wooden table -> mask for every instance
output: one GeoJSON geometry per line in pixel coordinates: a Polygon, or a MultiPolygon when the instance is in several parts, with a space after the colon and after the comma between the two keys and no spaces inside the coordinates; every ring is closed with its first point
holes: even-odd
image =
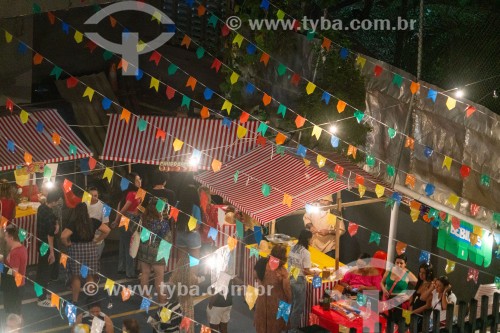
{"type": "MultiPolygon", "coordinates": [[[[325,290],[328,289],[332,290],[337,283],[337,281],[333,281],[329,279],[323,280],[321,286],[318,288],[313,288],[312,279],[308,276],[306,290],[306,303],[303,313],[305,314],[301,320],[301,327],[306,326],[309,322],[309,315],[313,306],[319,303],[323,296],[325,290]]],[[[254,267],[257,261],[255,256],[250,257],[250,248],[258,248],[256,243],[245,247],[245,249],[236,264],[240,268],[239,275],[244,282],[245,285],[255,286],[257,279],[254,271],[254,267]]],[[[326,255],[315,248],[310,247],[309,250],[311,253],[311,259],[312,263],[316,264],[320,267],[335,267],[335,259],[326,255]]],[[[265,252],[260,252],[259,256],[266,257],[270,254],[265,252]]]]}
{"type": "Polygon", "coordinates": [[[382,331],[384,331],[386,326],[386,319],[375,312],[371,312],[369,317],[365,319],[358,317],[356,319],[350,320],[336,311],[332,310],[324,310],[320,305],[316,305],[312,307],[312,313],[316,315],[319,320],[318,325],[330,331],[335,333],[339,332],[339,327],[340,325],[348,328],[352,328],[356,329],[356,332],[363,333],[363,327],[368,327],[370,332],[377,332],[376,328],[380,322],[382,325],[382,331]]]}

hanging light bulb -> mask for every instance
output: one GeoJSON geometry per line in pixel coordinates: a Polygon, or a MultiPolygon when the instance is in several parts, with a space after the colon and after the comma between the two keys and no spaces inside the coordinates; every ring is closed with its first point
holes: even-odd
{"type": "Polygon", "coordinates": [[[45,183],[46,188],[50,190],[51,189],[54,187],[54,183],[51,181],[49,181],[45,183]]]}
{"type": "Polygon", "coordinates": [[[189,161],[189,165],[193,167],[198,165],[201,159],[201,153],[200,151],[195,149],[193,152],[191,157],[189,161]]]}
{"type": "Polygon", "coordinates": [[[337,130],[337,126],[335,125],[330,125],[329,130],[330,133],[335,134],[336,134],[337,130]]]}
{"type": "Polygon", "coordinates": [[[492,97],[496,99],[497,97],[498,99],[498,95],[497,90],[494,90],[493,92],[493,96],[492,97]]]}
{"type": "Polygon", "coordinates": [[[456,97],[458,98],[462,98],[464,95],[464,91],[462,89],[458,89],[455,94],[456,97]]]}

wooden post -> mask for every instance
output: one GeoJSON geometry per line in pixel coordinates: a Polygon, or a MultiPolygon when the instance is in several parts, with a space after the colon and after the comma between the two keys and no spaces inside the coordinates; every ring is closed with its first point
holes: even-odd
{"type": "MultiPolygon", "coordinates": [[[[340,243],[340,223],[344,223],[344,221],[342,220],[338,220],[335,225],[335,270],[338,271],[339,269],[340,243]]],[[[341,191],[337,192],[337,207],[338,213],[342,218],[342,206],[341,191]]]]}
{"type": "Polygon", "coordinates": [[[492,316],[491,323],[491,327],[490,331],[493,332],[497,331],[497,328],[500,323],[499,302],[500,304],[500,293],[495,293],[493,297],[492,316]]]}
{"type": "Polygon", "coordinates": [[[481,328],[480,332],[482,333],[486,333],[487,332],[488,320],[488,303],[489,297],[485,295],[484,294],[481,298],[481,328]]]}
{"type": "Polygon", "coordinates": [[[453,320],[454,308],[454,304],[449,304],[447,305],[446,314],[446,326],[445,326],[449,333],[453,331],[453,320]]]}
{"type": "Polygon", "coordinates": [[[469,306],[469,321],[471,332],[475,332],[476,328],[477,307],[477,305],[478,303],[476,299],[472,299],[469,306]]]}
{"type": "Polygon", "coordinates": [[[465,333],[465,319],[467,312],[467,303],[460,301],[458,305],[459,306],[457,324],[458,332],[461,333],[465,333]]]}
{"type": "Polygon", "coordinates": [[[132,167],[130,162],[128,165],[128,173],[130,174],[132,171],[132,167]]]}

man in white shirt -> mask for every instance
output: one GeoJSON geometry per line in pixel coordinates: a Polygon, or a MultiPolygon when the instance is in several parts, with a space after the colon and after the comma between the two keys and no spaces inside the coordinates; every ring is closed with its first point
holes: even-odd
{"type": "MultiPolygon", "coordinates": [[[[91,196],[90,204],[87,203],[89,216],[90,217],[98,220],[105,224],[109,224],[109,217],[104,216],[104,204],[99,199],[99,195],[98,191],[96,187],[89,187],[88,192],[91,196]]],[[[98,260],[100,260],[105,244],[103,240],[97,243],[96,242],[97,248],[97,252],[98,260]]],[[[97,230],[95,235],[94,240],[100,236],[100,232],[101,231],[97,230]]]]}

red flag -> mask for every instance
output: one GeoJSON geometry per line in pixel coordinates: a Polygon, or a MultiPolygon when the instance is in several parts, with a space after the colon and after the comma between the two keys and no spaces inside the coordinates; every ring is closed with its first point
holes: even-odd
{"type": "Polygon", "coordinates": [[[155,50],[152,54],[149,59],[149,61],[154,61],[156,65],[157,66],[158,66],[161,58],[161,54],[157,51],[155,50]]]}
{"type": "Polygon", "coordinates": [[[374,74],[376,77],[381,76],[379,75],[383,72],[383,68],[381,66],[377,65],[376,65],[374,69],[374,74]]]}
{"type": "Polygon", "coordinates": [[[296,73],[294,73],[290,81],[292,85],[297,86],[298,86],[298,85],[300,81],[300,76],[296,73]]]}
{"type": "Polygon", "coordinates": [[[220,69],[221,65],[221,61],[216,58],[214,58],[214,60],[210,68],[213,69],[218,73],[220,69]]]}
{"type": "Polygon", "coordinates": [[[351,237],[353,237],[357,232],[359,227],[358,224],[350,222],[348,226],[348,231],[351,237]]]}
{"type": "Polygon", "coordinates": [[[13,110],[14,104],[12,100],[8,98],[7,97],[6,104],[6,109],[10,111],[11,113],[13,110]]]}
{"type": "Polygon", "coordinates": [[[249,117],[249,113],[248,113],[244,111],[243,111],[240,117],[240,123],[244,123],[248,121],[249,117]]]}
{"type": "Polygon", "coordinates": [[[476,108],[472,106],[468,106],[465,111],[466,111],[466,116],[469,117],[476,111],[476,108]]]}
{"type": "Polygon", "coordinates": [[[266,140],[263,136],[259,135],[258,135],[256,139],[256,142],[259,146],[259,144],[263,147],[264,147],[266,143],[266,140]]]}
{"type": "Polygon", "coordinates": [[[97,46],[93,41],[90,40],[89,39],[85,45],[85,48],[88,48],[91,54],[95,50],[97,46]]]}
{"type": "Polygon", "coordinates": [[[452,225],[454,229],[458,229],[460,226],[460,220],[458,218],[453,216],[452,219],[452,225]]]}
{"type": "Polygon", "coordinates": [[[164,142],[166,138],[166,132],[160,129],[157,129],[156,136],[157,140],[159,138],[161,138],[164,142]]]}
{"type": "Polygon", "coordinates": [[[89,160],[89,166],[90,170],[94,170],[96,166],[97,161],[92,157],[90,157],[89,160]]]}
{"type": "Polygon", "coordinates": [[[334,169],[334,172],[340,176],[342,176],[344,172],[344,168],[338,164],[337,164],[334,169]]]}
{"type": "Polygon", "coordinates": [[[355,183],[359,185],[364,185],[364,177],[360,175],[356,174],[355,179],[355,183]]]}
{"type": "Polygon", "coordinates": [[[171,87],[167,85],[166,91],[166,95],[169,100],[173,98],[175,94],[175,90],[171,87]]]}
{"type": "Polygon", "coordinates": [[[229,27],[225,24],[223,26],[222,24],[221,30],[221,34],[224,38],[225,37],[230,33],[230,31],[229,27]]]}
{"type": "Polygon", "coordinates": [[[462,178],[465,178],[469,176],[471,169],[471,168],[465,165],[462,165],[460,171],[460,175],[461,173],[462,178]]]}
{"type": "Polygon", "coordinates": [[[172,218],[177,222],[179,211],[176,207],[170,206],[169,218],[172,218]]]}
{"type": "Polygon", "coordinates": [[[470,212],[472,216],[476,216],[478,214],[480,206],[474,203],[471,203],[470,206],[470,212]]]}
{"type": "Polygon", "coordinates": [[[47,15],[51,25],[53,25],[55,22],[55,16],[52,12],[48,12],[47,15]]]}
{"type": "Polygon", "coordinates": [[[78,83],[78,79],[72,76],[73,77],[68,78],[66,81],[67,88],[71,88],[70,89],[75,87],[78,83]]]}

